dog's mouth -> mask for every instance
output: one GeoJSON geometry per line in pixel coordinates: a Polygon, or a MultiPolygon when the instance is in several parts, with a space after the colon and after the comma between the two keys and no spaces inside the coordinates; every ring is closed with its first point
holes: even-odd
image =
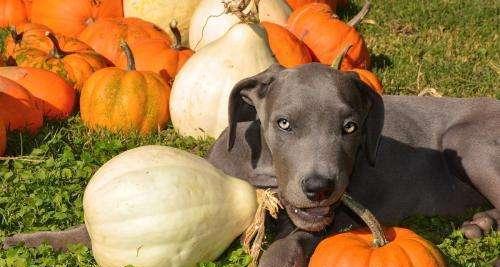
{"type": "Polygon", "coordinates": [[[331,207],[327,206],[325,207],[304,208],[293,208],[293,213],[306,220],[315,220],[331,216],[333,214],[333,210],[331,207]]]}
{"type": "Polygon", "coordinates": [[[300,208],[293,205],[284,199],[281,200],[286,210],[288,215],[294,224],[298,227],[304,230],[314,232],[323,230],[327,226],[332,223],[334,216],[334,211],[336,204],[328,206],[308,207],[300,208]]]}

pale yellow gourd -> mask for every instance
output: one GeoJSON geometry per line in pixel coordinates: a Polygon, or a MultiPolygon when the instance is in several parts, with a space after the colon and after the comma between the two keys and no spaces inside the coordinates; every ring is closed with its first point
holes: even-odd
{"type": "Polygon", "coordinates": [[[239,81],[259,73],[263,71],[276,62],[272,52],[269,47],[266,33],[259,25],[240,23],[233,26],[224,36],[202,48],[187,61],[174,80],[170,97],[170,113],[173,126],[182,135],[199,137],[208,135],[216,139],[228,124],[228,102],[230,93],[234,85],[239,81]]]}
{"type": "Polygon", "coordinates": [[[285,27],[287,22],[288,18],[292,12],[292,10],[285,0],[259,0],[259,9],[258,13],[259,21],[263,22],[265,21],[274,23],[285,27]]]}
{"type": "Polygon", "coordinates": [[[242,180],[228,176],[203,159],[189,153],[173,148],[162,146],[144,146],[124,152],[110,160],[97,171],[90,181],[85,191],[83,200],[85,224],[91,238],[93,254],[100,267],[121,267],[130,264],[139,267],[194,267],[198,261],[214,260],[250,225],[257,208],[256,192],[250,184],[242,180]]]}
{"type": "MultiPolygon", "coordinates": [[[[232,26],[242,21],[238,16],[233,13],[229,13],[222,0],[202,0],[194,12],[191,19],[189,29],[189,46],[192,50],[196,51],[224,35],[232,26]]],[[[288,18],[292,11],[285,0],[258,0],[258,17],[259,21],[266,21],[285,26],[288,18]]],[[[250,0],[246,8],[242,10],[242,13],[247,14],[251,12],[257,13],[257,9],[255,7],[254,0],[250,0]]],[[[234,0],[232,1],[226,1],[231,9],[235,9],[244,0],[234,0]]]]}
{"type": "Polygon", "coordinates": [[[169,34],[172,40],[175,40],[175,37],[171,31],[169,25],[172,20],[177,20],[177,27],[180,31],[181,35],[182,45],[187,46],[188,44],[189,26],[192,14],[201,0],[124,0],[123,3],[124,13],[125,17],[137,17],[153,23],[169,34]]]}

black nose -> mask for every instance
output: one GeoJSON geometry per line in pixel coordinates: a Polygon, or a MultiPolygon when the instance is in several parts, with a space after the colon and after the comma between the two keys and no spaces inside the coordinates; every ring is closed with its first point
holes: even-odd
{"type": "Polygon", "coordinates": [[[319,201],[324,200],[330,197],[334,190],[335,181],[332,179],[325,178],[321,176],[311,176],[302,180],[302,191],[306,194],[307,198],[313,201],[319,201]]]}

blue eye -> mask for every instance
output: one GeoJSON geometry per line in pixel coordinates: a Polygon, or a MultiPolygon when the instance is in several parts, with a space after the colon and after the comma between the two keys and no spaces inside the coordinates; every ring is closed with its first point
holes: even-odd
{"type": "Polygon", "coordinates": [[[277,120],[278,127],[283,130],[288,131],[292,130],[291,129],[290,123],[287,119],[283,118],[281,118],[277,120]]]}

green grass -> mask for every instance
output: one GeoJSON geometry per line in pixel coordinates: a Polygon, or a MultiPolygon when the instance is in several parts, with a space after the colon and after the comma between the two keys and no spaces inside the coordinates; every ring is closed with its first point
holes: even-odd
{"type": "MultiPolygon", "coordinates": [[[[415,0],[411,1],[401,0],[385,0],[383,1],[372,1],[373,5],[367,21],[376,24],[362,23],[360,28],[371,51],[375,70],[381,77],[387,93],[394,94],[416,94],[427,88],[432,88],[445,95],[459,97],[482,96],[499,97],[500,48],[498,37],[499,14],[500,2],[493,0],[415,0]]],[[[354,6],[342,14],[346,17],[356,12],[364,0],[356,0],[354,6]]]]}
{"type": "MultiPolygon", "coordinates": [[[[371,13],[360,27],[371,51],[374,70],[382,78],[387,94],[417,94],[423,90],[432,88],[443,95],[461,97],[477,96],[500,97],[499,82],[500,60],[500,48],[498,44],[498,17],[500,2],[472,0],[466,1],[425,1],[386,0],[374,1],[371,13]]],[[[8,155],[17,159],[0,161],[0,242],[7,236],[18,232],[63,229],[83,222],[82,205],[82,196],[85,185],[97,168],[112,157],[125,150],[145,144],[161,144],[179,148],[204,156],[213,141],[179,137],[171,128],[145,137],[136,135],[124,136],[102,132],[96,133],[86,130],[77,115],[66,122],[50,123],[35,137],[14,133],[10,134],[8,142],[8,155]]],[[[494,259],[500,255],[500,233],[496,232],[479,240],[466,240],[457,229],[461,221],[473,213],[469,212],[460,217],[454,218],[414,216],[400,223],[427,238],[439,247],[452,266],[491,266],[494,259]]],[[[0,267],[47,266],[96,266],[90,251],[82,246],[73,246],[68,253],[56,253],[47,245],[35,249],[20,247],[0,251],[0,267]]],[[[249,259],[236,241],[217,263],[202,263],[204,267],[226,266],[230,267],[247,266],[249,259]]],[[[343,18],[351,17],[360,8],[362,1],[356,0],[348,10],[339,11],[343,18]]]]}
{"type": "MultiPolygon", "coordinates": [[[[15,159],[0,161],[0,242],[5,237],[18,232],[64,229],[83,222],[82,201],[83,191],[92,174],[105,162],[121,152],[134,147],[147,144],[161,144],[176,147],[204,157],[213,140],[208,139],[202,140],[180,137],[170,128],[161,132],[142,137],[135,135],[125,136],[103,132],[96,133],[87,130],[82,124],[78,115],[65,122],[50,123],[34,138],[28,135],[12,133],[9,137],[9,155],[16,155],[15,159]]],[[[403,226],[409,227],[439,246],[453,266],[487,266],[500,252],[500,233],[494,233],[479,240],[467,240],[456,229],[461,221],[473,213],[469,212],[460,218],[426,217],[416,216],[402,222],[403,226]]],[[[96,266],[90,251],[82,246],[74,246],[68,253],[55,253],[48,245],[37,248],[18,247],[0,251],[0,267],[37,266],[96,266]]],[[[251,259],[243,253],[238,241],[215,263],[203,263],[202,267],[214,267],[218,266],[235,267],[246,266],[251,259]]]]}

